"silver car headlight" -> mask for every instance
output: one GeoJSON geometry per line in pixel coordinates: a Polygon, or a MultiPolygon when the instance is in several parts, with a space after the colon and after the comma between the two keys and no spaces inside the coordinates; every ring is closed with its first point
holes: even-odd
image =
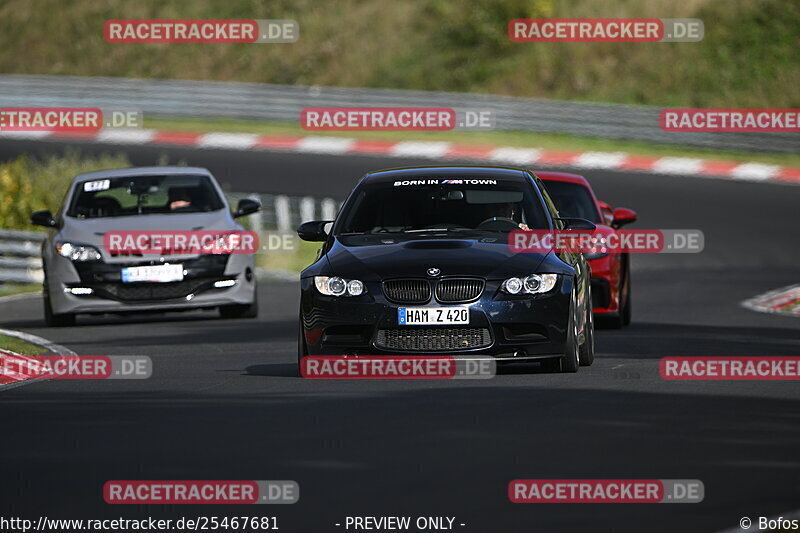
{"type": "Polygon", "coordinates": [[[71,260],[79,262],[100,260],[102,257],[97,248],[89,245],[76,244],[68,242],[57,242],[55,247],[58,254],[71,260]]]}
{"type": "Polygon", "coordinates": [[[331,277],[325,276],[315,276],[314,279],[317,290],[322,294],[328,296],[358,296],[366,292],[366,286],[361,280],[349,280],[336,276],[331,277]]]}
{"type": "Polygon", "coordinates": [[[532,274],[524,278],[516,277],[506,279],[501,286],[501,290],[506,293],[511,295],[522,294],[540,294],[549,292],[554,288],[558,280],[558,274],[532,274]]]}

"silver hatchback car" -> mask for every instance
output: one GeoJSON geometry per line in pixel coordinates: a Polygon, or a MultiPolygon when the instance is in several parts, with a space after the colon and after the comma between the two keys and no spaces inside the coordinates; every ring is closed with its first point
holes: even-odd
{"type": "Polygon", "coordinates": [[[260,203],[244,198],[232,213],[218,182],[207,169],[188,167],[144,167],[96,172],[80,175],[74,179],[58,212],[38,211],[32,214],[30,222],[50,228],[42,247],[42,258],[45,277],[43,294],[45,321],[52,326],[74,326],[76,314],[126,313],[133,311],[179,311],[202,308],[218,308],[221,315],[227,318],[254,318],[258,312],[254,255],[250,253],[197,253],[189,248],[161,250],[157,253],[116,251],[103,244],[107,233],[138,231],[145,232],[239,232],[245,229],[234,219],[259,211],[260,203]]]}

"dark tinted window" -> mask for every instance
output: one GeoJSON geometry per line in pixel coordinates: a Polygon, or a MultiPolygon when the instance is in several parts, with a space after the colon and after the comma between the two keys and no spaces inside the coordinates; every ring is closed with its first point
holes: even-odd
{"type": "Polygon", "coordinates": [[[582,185],[568,182],[552,181],[546,181],[545,186],[557,209],[561,217],[570,217],[583,218],[595,223],[601,223],[600,215],[598,212],[590,192],[582,185]]]}
{"type": "Polygon", "coordinates": [[[167,175],[106,178],[79,183],[67,214],[79,218],[94,218],[139,215],[145,214],[193,213],[215,211],[223,208],[224,204],[207,176],[189,175],[167,175]]]}
{"type": "Polygon", "coordinates": [[[514,229],[510,221],[526,225],[532,229],[547,229],[547,220],[540,201],[531,184],[524,182],[505,182],[501,180],[489,180],[493,184],[447,183],[458,180],[439,179],[437,185],[408,183],[412,180],[366,184],[357,191],[343,214],[342,222],[337,229],[337,233],[363,232],[372,233],[400,232],[434,228],[461,229],[478,229],[490,231],[502,231],[514,229]],[[489,219],[500,219],[507,221],[494,224],[486,224],[489,219]]]}

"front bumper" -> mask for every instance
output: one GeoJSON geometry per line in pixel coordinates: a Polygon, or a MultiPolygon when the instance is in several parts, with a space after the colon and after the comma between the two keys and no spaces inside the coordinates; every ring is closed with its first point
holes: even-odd
{"type": "Polygon", "coordinates": [[[500,281],[488,281],[480,298],[474,302],[462,304],[440,304],[434,300],[422,305],[406,305],[390,302],[383,296],[380,282],[366,283],[367,293],[358,297],[333,297],[321,295],[314,286],[313,278],[301,279],[301,319],[308,355],[377,355],[410,354],[487,355],[499,358],[530,359],[563,356],[573,280],[564,276],[551,292],[543,295],[509,296],[499,292],[500,281]],[[448,307],[469,306],[469,326],[399,326],[398,321],[398,307],[448,307]]]}
{"type": "Polygon", "coordinates": [[[55,256],[46,266],[46,283],[54,313],[92,314],[140,311],[176,311],[216,307],[235,304],[251,304],[255,298],[255,270],[252,256],[242,255],[204,255],[184,258],[176,258],[171,261],[184,266],[184,281],[168,283],[122,283],[121,278],[121,269],[128,266],[140,266],[154,263],[142,261],[107,263],[103,261],[80,263],[74,263],[65,258],[55,256]],[[92,294],[78,295],[64,291],[76,287],[92,289],[92,294]],[[216,289],[213,283],[223,280],[235,280],[235,285],[216,289]]]}

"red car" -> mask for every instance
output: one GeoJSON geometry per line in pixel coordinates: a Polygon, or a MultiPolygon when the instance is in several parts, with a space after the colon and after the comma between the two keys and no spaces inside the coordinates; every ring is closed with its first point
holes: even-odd
{"type": "MultiPolygon", "coordinates": [[[[583,176],[560,172],[538,171],[534,173],[543,181],[557,209],[562,216],[584,218],[596,224],[595,240],[600,241],[620,228],[637,220],[637,214],[632,210],[624,208],[612,209],[610,205],[597,199],[589,183],[583,176]]],[[[613,328],[619,328],[631,322],[631,288],[629,255],[616,250],[585,254],[591,268],[591,281],[594,316],[601,320],[603,324],[613,328]]]]}

